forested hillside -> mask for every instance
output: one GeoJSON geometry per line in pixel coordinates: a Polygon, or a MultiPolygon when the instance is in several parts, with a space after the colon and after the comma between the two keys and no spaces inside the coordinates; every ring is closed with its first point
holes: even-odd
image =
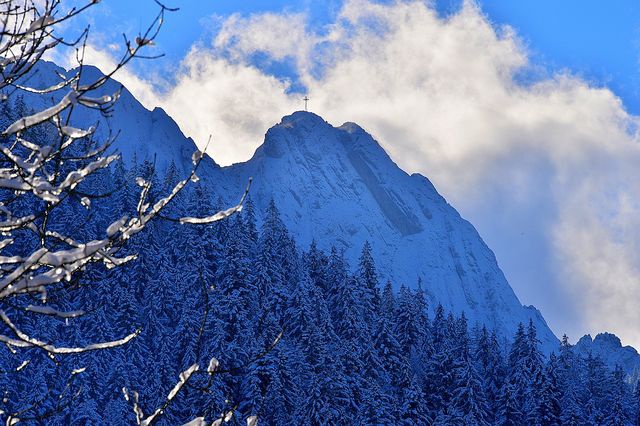
{"type": "MultiPolygon", "coordinates": [[[[314,245],[300,248],[283,223],[276,204],[270,203],[259,224],[250,198],[243,212],[216,224],[200,227],[180,225],[174,219],[187,213],[198,215],[224,207],[228,199],[211,206],[207,189],[195,182],[148,230],[123,251],[138,254],[138,259],[114,272],[100,266],[87,269],[77,285],[92,284],[80,293],[63,288],[47,295],[49,305],[70,312],[81,309],[88,312],[69,328],[65,319],[39,316],[25,317],[19,326],[34,336],[43,333],[60,342],[81,346],[92,340],[110,340],[139,329],[141,334],[126,345],[113,349],[55,359],[33,349],[30,363],[24,366],[7,348],[0,350],[1,365],[5,366],[0,386],[11,393],[11,412],[30,411],[34,418],[46,414],[48,424],[90,423],[131,424],[136,418],[121,389],[139,392],[140,406],[150,409],[161,405],[180,373],[194,363],[206,363],[215,356],[220,368],[212,380],[208,374],[193,378],[162,416],[162,424],[178,424],[199,415],[214,418],[229,410],[237,410],[237,420],[256,414],[262,424],[605,424],[631,424],[638,414],[638,400],[621,369],[609,370],[598,357],[576,355],[566,340],[548,360],[541,354],[534,324],[521,324],[509,347],[502,345],[494,332],[479,324],[469,324],[464,315],[455,317],[440,306],[427,306],[421,282],[415,290],[402,286],[396,293],[391,282],[380,282],[369,244],[364,244],[358,264],[349,265],[337,248],[325,253],[314,245]],[[51,394],[62,394],[58,401],[46,397],[51,394]],[[87,369],[81,374],[71,374],[80,367],[87,369]],[[13,374],[16,369],[30,374],[13,374]]],[[[127,168],[121,161],[95,175],[82,190],[105,195],[88,210],[80,199],[69,202],[51,219],[52,226],[71,231],[72,236],[92,236],[105,227],[106,218],[136,210],[136,176],[152,182],[151,200],[173,186],[180,176],[173,165],[159,174],[149,161],[127,168]]],[[[9,249],[15,254],[27,249],[32,242],[27,234],[9,249]]],[[[29,297],[18,302],[29,305],[29,297]]]]}

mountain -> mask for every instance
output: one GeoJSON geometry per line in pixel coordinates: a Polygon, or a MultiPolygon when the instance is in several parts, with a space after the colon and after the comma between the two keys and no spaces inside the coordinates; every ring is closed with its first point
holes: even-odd
{"type": "MultiPolygon", "coordinates": [[[[397,287],[422,285],[432,308],[439,303],[456,313],[465,312],[472,325],[476,322],[496,328],[505,339],[512,338],[518,323],[534,320],[544,351],[548,353],[557,348],[558,341],[536,308],[522,305],[504,277],[495,257],[474,228],[438,193],[429,179],[419,174],[409,175],[400,169],[371,135],[355,123],[347,122],[336,128],[314,113],[299,111],[285,117],[266,132],[264,142],[247,162],[221,167],[206,156],[198,174],[213,193],[230,203],[237,201],[249,178],[254,178],[250,195],[259,212],[264,211],[271,198],[275,201],[289,230],[306,248],[314,239],[321,248],[328,249],[333,245],[343,250],[351,264],[356,264],[362,245],[369,240],[382,281],[389,280],[397,287]]],[[[94,111],[79,109],[75,116],[75,124],[87,126],[98,123],[96,137],[104,140],[108,135],[119,134],[112,149],[121,152],[126,161],[152,159],[160,171],[173,162],[185,176],[191,169],[191,155],[196,148],[193,140],[185,136],[173,119],[160,108],[149,111],[116,81],[112,79],[100,90],[99,94],[121,93],[108,121],[94,111]]],[[[614,334],[602,333],[593,338],[589,335],[582,337],[574,347],[583,356],[591,352],[602,357],[610,367],[620,363],[633,378],[640,372],[640,356],[634,348],[622,345],[614,334]]],[[[29,84],[37,88],[50,87],[58,82],[57,73],[69,77],[74,73],[42,60],[29,84]]],[[[37,110],[55,103],[65,92],[59,91],[47,98],[26,92],[22,95],[27,105],[37,110]]],[[[86,66],[82,78],[89,82],[102,75],[98,68],[86,66]]]]}
{"type": "Polygon", "coordinates": [[[640,377],[640,356],[636,350],[630,346],[622,346],[620,339],[612,333],[598,333],[594,339],[588,334],[579,339],[574,348],[577,353],[585,357],[590,353],[594,356],[599,356],[604,360],[608,367],[613,368],[617,365],[621,366],[628,374],[631,382],[636,383],[640,377]]]}
{"type": "MultiPolygon", "coordinates": [[[[196,148],[194,141],[183,134],[174,120],[169,117],[163,109],[157,107],[149,111],[125,88],[113,79],[108,81],[100,88],[92,93],[91,96],[111,95],[121,93],[107,119],[97,111],[86,108],[79,108],[74,111],[71,124],[83,128],[96,127],[95,138],[101,142],[115,136],[115,141],[112,146],[112,150],[121,153],[124,158],[130,160],[134,158],[154,160],[159,171],[173,162],[185,176],[192,168],[191,156],[196,148]]],[[[29,79],[29,85],[36,89],[44,89],[55,85],[60,81],[59,74],[68,79],[75,75],[75,70],[66,70],[49,61],[39,61],[29,79]]],[[[27,92],[18,92],[24,99],[26,105],[35,110],[41,110],[59,101],[68,89],[62,89],[45,96],[27,92]]],[[[84,66],[82,73],[81,83],[93,82],[103,75],[98,68],[91,66],[84,66]]],[[[203,169],[210,169],[218,167],[209,156],[204,158],[203,169]]]]}
{"type": "Polygon", "coordinates": [[[275,201],[288,228],[305,247],[315,240],[320,247],[326,249],[333,245],[344,251],[348,260],[355,265],[365,240],[370,242],[382,281],[390,280],[397,289],[402,285],[416,287],[420,281],[433,308],[439,303],[457,313],[464,312],[471,323],[482,323],[497,329],[504,338],[514,336],[518,323],[533,320],[545,351],[549,352],[557,347],[558,341],[545,322],[542,316],[534,307],[522,305],[507,282],[493,254],[476,231],[437,191],[427,178],[419,174],[409,175],[399,168],[371,135],[354,123],[346,123],[338,127],[332,126],[316,114],[300,111],[287,116],[267,131],[264,142],[249,161],[212,170],[217,193],[227,200],[234,200],[249,178],[254,177],[251,196],[259,211],[264,210],[271,199],[275,201]]]}
{"type": "MultiPolygon", "coordinates": [[[[558,341],[536,308],[521,304],[499,267],[493,252],[489,249],[473,226],[449,205],[425,176],[406,173],[398,167],[373,137],[355,123],[346,123],[336,128],[315,114],[299,111],[285,117],[266,132],[264,142],[247,162],[221,167],[208,157],[197,173],[212,193],[230,203],[236,202],[250,177],[254,177],[251,195],[258,212],[264,211],[271,198],[275,201],[288,228],[305,250],[314,239],[321,248],[336,247],[343,250],[350,263],[355,265],[364,242],[369,240],[382,281],[390,280],[397,289],[402,285],[413,287],[422,285],[433,309],[439,302],[448,310],[465,313],[471,325],[478,323],[496,329],[505,341],[513,336],[519,323],[535,322],[544,351],[548,353],[557,348],[558,341]]],[[[153,159],[159,171],[172,162],[186,175],[191,166],[191,155],[196,148],[194,142],[183,134],[175,122],[159,107],[149,112],[128,91],[115,81],[110,81],[100,90],[100,94],[110,94],[123,89],[108,121],[92,110],[81,109],[74,122],[87,126],[98,122],[96,137],[105,138],[110,134],[120,134],[112,147],[129,160],[153,159]]],[[[49,62],[41,62],[31,83],[39,89],[57,84],[56,72],[70,77],[74,71],[66,71],[49,62]]],[[[37,110],[64,95],[62,90],[44,103],[41,96],[25,94],[26,103],[37,110]]],[[[90,82],[101,75],[98,68],[84,67],[83,78],[90,82]]]]}

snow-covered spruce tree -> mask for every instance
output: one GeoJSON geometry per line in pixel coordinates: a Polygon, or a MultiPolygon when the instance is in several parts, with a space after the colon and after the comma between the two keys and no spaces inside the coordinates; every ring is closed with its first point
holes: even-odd
{"type": "MultiPolygon", "coordinates": [[[[9,424],[30,420],[40,421],[73,405],[75,379],[86,370],[80,354],[123,346],[140,334],[138,324],[128,324],[128,331],[114,339],[106,339],[100,326],[87,329],[73,326],[74,321],[85,314],[86,293],[91,286],[110,293],[104,281],[87,278],[89,268],[116,269],[137,257],[126,246],[127,241],[141,233],[180,192],[194,176],[203,154],[195,152],[191,176],[176,183],[161,194],[150,178],[139,177],[137,202],[127,215],[96,219],[94,214],[107,194],[103,193],[110,166],[120,158],[110,150],[114,137],[97,140],[95,127],[75,127],[74,112],[85,109],[99,112],[105,124],[120,93],[105,93],[112,76],[135,58],[153,58],[146,53],[159,32],[168,8],[158,2],[159,11],[147,29],[132,40],[124,36],[123,54],[113,69],[95,78],[85,75],[83,59],[89,28],[80,31],[78,38],[70,42],[60,35],[60,26],[76,18],[100,0],[89,0],[81,7],[65,7],[60,0],[0,0],[0,233],[0,340],[4,345],[2,357],[3,397],[0,407],[0,417],[9,424]],[[42,58],[59,47],[75,48],[77,67],[66,75],[58,74],[56,83],[49,87],[38,87],[33,82],[42,58]],[[35,402],[20,397],[19,375],[42,376],[43,398],[35,402]],[[50,359],[50,366],[31,366],[43,353],[50,359]],[[33,100],[34,111],[25,105],[24,95],[33,100]],[[61,361],[74,356],[77,364],[61,361]]],[[[152,424],[201,366],[195,363],[183,372],[161,407],[148,415],[144,414],[134,392],[125,392],[133,406],[138,424],[152,424]]],[[[220,220],[240,210],[242,201],[238,205],[210,216],[180,218],[181,223],[207,224],[220,220]]],[[[204,374],[211,376],[218,366],[214,358],[204,374]]],[[[70,415],[66,420],[83,422],[70,415]]],[[[35,389],[29,388],[23,391],[32,394],[35,389]]]]}

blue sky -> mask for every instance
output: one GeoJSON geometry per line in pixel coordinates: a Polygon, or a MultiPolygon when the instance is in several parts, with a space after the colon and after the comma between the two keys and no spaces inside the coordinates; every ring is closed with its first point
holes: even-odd
{"type": "MultiPolygon", "coordinates": [[[[482,10],[496,25],[508,25],[514,27],[529,49],[533,62],[545,71],[552,72],[567,69],[595,84],[609,87],[622,99],[627,109],[635,114],[640,113],[640,3],[635,0],[618,0],[610,3],[597,0],[521,0],[517,1],[479,0],[482,10]]],[[[310,26],[321,26],[332,20],[342,4],[339,0],[316,1],[302,0],[239,1],[235,0],[167,0],[166,5],[180,8],[179,12],[168,15],[166,25],[158,40],[158,45],[166,57],[161,63],[166,70],[171,70],[171,64],[180,61],[190,47],[195,43],[213,37],[212,23],[236,13],[244,14],[287,11],[308,13],[310,26]]],[[[94,29],[107,37],[114,36],[116,42],[123,31],[130,33],[142,30],[157,8],[153,0],[106,0],[96,11],[101,20],[94,29]]],[[[436,7],[443,16],[458,11],[461,0],[436,0],[436,7]]],[[[147,65],[137,64],[143,68],[147,65]]]]}
{"type": "MultiPolygon", "coordinates": [[[[135,62],[127,73],[116,75],[148,109],[161,105],[186,133],[202,146],[211,133],[216,141],[208,151],[220,165],[247,160],[260,143],[267,128],[292,111],[303,107],[301,92],[310,92],[310,108],[335,125],[352,120],[370,131],[404,170],[426,174],[444,196],[481,232],[522,302],[539,307],[555,332],[575,337],[604,330],[615,332],[628,342],[640,346],[640,312],[632,301],[640,299],[640,182],[640,133],[640,2],[629,0],[606,2],[594,0],[482,0],[461,5],[459,0],[438,0],[434,9],[417,0],[378,3],[374,0],[314,1],[166,1],[181,10],[169,15],[154,50],[167,54],[160,60],[135,62]]],[[[109,67],[110,44],[120,42],[122,31],[135,38],[158,9],[152,0],[105,0],[87,16],[92,24],[92,45],[99,51],[90,63],[109,67]]]]}

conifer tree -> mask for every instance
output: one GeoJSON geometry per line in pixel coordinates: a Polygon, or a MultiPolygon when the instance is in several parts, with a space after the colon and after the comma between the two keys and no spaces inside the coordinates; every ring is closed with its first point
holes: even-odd
{"type": "Polygon", "coordinates": [[[402,404],[399,424],[409,426],[420,424],[429,424],[433,421],[428,417],[428,409],[425,402],[424,395],[420,387],[415,380],[411,380],[402,390],[401,399],[402,404]]]}
{"type": "Polygon", "coordinates": [[[425,376],[423,382],[423,387],[427,405],[430,411],[430,416],[435,422],[439,415],[443,414],[444,410],[449,399],[452,388],[452,374],[453,360],[451,356],[450,337],[447,333],[447,320],[445,317],[445,311],[443,305],[437,305],[435,312],[434,319],[431,324],[432,346],[432,355],[425,368],[425,376]]]}
{"type": "Polygon", "coordinates": [[[590,352],[585,360],[585,377],[583,385],[584,392],[583,401],[584,406],[583,411],[586,422],[590,424],[601,424],[604,420],[605,415],[603,411],[606,406],[605,401],[606,377],[604,364],[601,359],[590,352]]]}
{"type": "Polygon", "coordinates": [[[631,406],[632,421],[635,425],[640,424],[640,387],[636,382],[635,389],[633,395],[631,406]]]}
{"type": "Polygon", "coordinates": [[[384,287],[382,292],[381,297],[380,315],[386,317],[387,320],[392,321],[396,318],[396,299],[393,290],[392,286],[391,281],[387,281],[384,287]]]}
{"type": "MultiPolygon", "coordinates": [[[[381,368],[377,378],[380,382],[383,389],[391,392],[395,392],[399,391],[403,383],[401,382],[404,377],[410,375],[408,361],[406,356],[407,354],[395,336],[392,326],[387,319],[383,317],[379,317],[376,331],[374,337],[374,346],[377,358],[375,360],[378,365],[374,365],[372,370],[371,366],[369,369],[374,375],[379,364],[381,368]]],[[[405,386],[409,383],[404,383],[405,386]]]]}
{"type": "Polygon", "coordinates": [[[408,288],[403,285],[400,289],[397,302],[396,331],[403,353],[408,357],[416,347],[419,341],[420,335],[420,325],[418,322],[418,310],[416,306],[415,296],[408,288]]]}
{"type": "Polygon", "coordinates": [[[557,371],[557,358],[553,352],[550,356],[545,370],[539,372],[534,380],[534,386],[535,400],[537,404],[534,411],[534,416],[531,420],[536,424],[547,426],[559,426],[561,423],[561,415],[562,415],[560,402],[561,398],[561,393],[559,387],[557,371]]]}
{"type": "Polygon", "coordinates": [[[368,241],[365,240],[359,260],[358,265],[357,278],[362,300],[362,305],[364,310],[362,319],[372,332],[375,326],[374,318],[379,308],[380,300],[378,276],[377,274],[371,246],[368,241]]]}
{"type": "Polygon", "coordinates": [[[502,358],[501,349],[498,343],[495,332],[490,334],[484,325],[478,335],[476,340],[475,359],[477,360],[478,372],[484,387],[487,400],[488,414],[487,418],[490,423],[495,421],[500,391],[504,378],[504,362],[502,358]]]}
{"type": "Polygon", "coordinates": [[[518,426],[523,425],[523,415],[521,411],[521,406],[517,398],[518,391],[515,384],[508,381],[503,384],[500,394],[500,397],[498,405],[498,410],[496,416],[496,424],[502,426],[518,426]]]}
{"type": "Polygon", "coordinates": [[[547,377],[544,370],[543,356],[539,349],[539,341],[537,338],[537,332],[532,320],[530,319],[527,329],[525,349],[526,353],[523,362],[524,373],[525,377],[524,404],[523,410],[530,424],[537,424],[542,421],[540,410],[545,405],[543,391],[547,386],[547,377]]]}
{"type": "Polygon", "coordinates": [[[584,412],[583,411],[580,400],[580,396],[576,385],[572,384],[567,386],[562,398],[562,410],[561,419],[562,425],[566,425],[577,426],[585,424],[584,412]]]}
{"type": "Polygon", "coordinates": [[[531,369],[527,362],[530,356],[530,353],[527,336],[524,326],[521,322],[516,332],[515,337],[510,350],[508,358],[508,369],[509,373],[506,381],[510,389],[509,396],[515,400],[517,405],[526,413],[527,406],[527,396],[532,377],[531,376],[531,369]]]}
{"type": "Polygon", "coordinates": [[[617,365],[611,375],[611,380],[607,390],[609,402],[607,405],[607,409],[608,413],[605,417],[605,421],[607,425],[618,426],[625,426],[630,424],[630,405],[628,389],[625,383],[625,373],[619,365],[617,365]]]}
{"type": "Polygon", "coordinates": [[[485,390],[470,353],[469,346],[468,337],[465,333],[461,338],[461,342],[460,355],[456,362],[455,371],[455,380],[452,401],[453,412],[452,421],[463,424],[488,425],[488,413],[485,390]]]}
{"type": "Polygon", "coordinates": [[[315,239],[311,244],[309,251],[306,255],[305,258],[309,276],[313,284],[320,289],[323,295],[328,296],[329,292],[329,287],[327,275],[328,264],[328,260],[322,251],[318,249],[315,239]]]}
{"type": "MultiPolygon", "coordinates": [[[[258,241],[258,250],[253,274],[255,283],[254,285],[258,295],[258,302],[266,316],[258,321],[258,336],[270,336],[265,338],[270,338],[280,332],[288,297],[285,266],[287,262],[294,262],[297,257],[297,253],[285,254],[284,245],[287,241],[286,232],[275,203],[272,198],[266,211],[264,220],[258,241]]],[[[290,250],[296,250],[292,246],[290,250]]]]}

